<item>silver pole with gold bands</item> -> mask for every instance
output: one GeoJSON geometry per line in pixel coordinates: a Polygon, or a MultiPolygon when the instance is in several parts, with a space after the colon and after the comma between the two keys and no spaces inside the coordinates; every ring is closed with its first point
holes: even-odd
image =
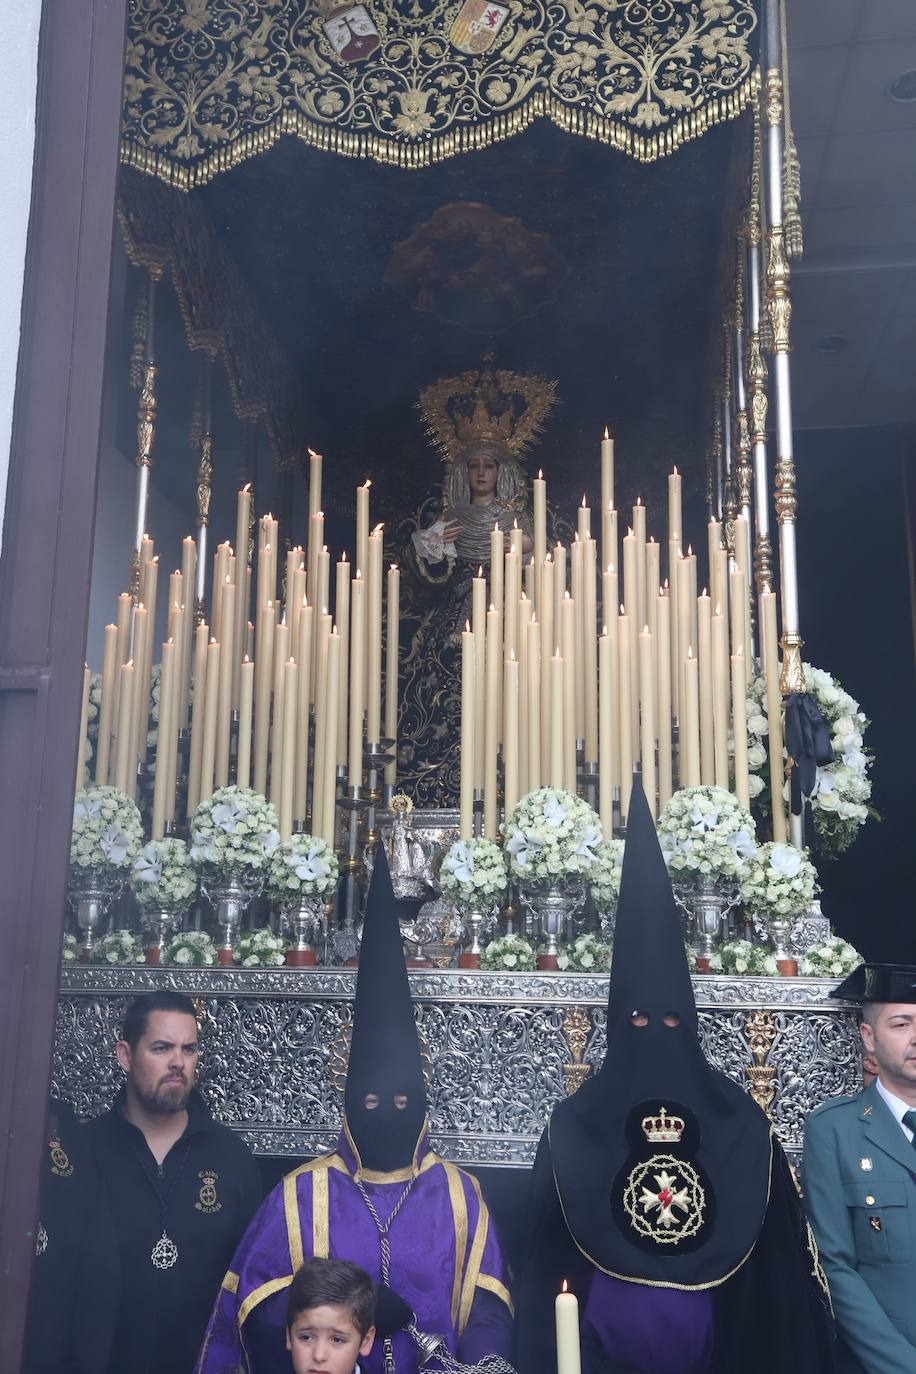
{"type": "MultiPolygon", "coordinates": [[[[767,290],[767,308],[772,334],[776,438],[775,505],[778,526],[783,659],[780,685],[783,695],[806,690],[802,664],[796,547],[796,523],[797,503],[792,424],[790,371],[789,364],[791,309],[789,285],[790,268],[786,252],[783,217],[784,108],[781,34],[782,0],[766,0],[764,19],[765,71],[763,103],[765,127],[767,290]]],[[[793,844],[803,846],[803,815],[790,815],[790,834],[793,844]]]]}

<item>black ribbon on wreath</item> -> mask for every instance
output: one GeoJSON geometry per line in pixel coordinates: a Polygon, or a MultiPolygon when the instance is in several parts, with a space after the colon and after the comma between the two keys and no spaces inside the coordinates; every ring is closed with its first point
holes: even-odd
{"type": "Polygon", "coordinates": [[[793,815],[802,815],[804,800],[811,796],[815,786],[818,766],[825,766],[833,761],[833,751],[830,735],[820,710],[812,696],[802,692],[791,692],[787,698],[785,728],[785,747],[793,765],[791,773],[791,811],[793,815]]]}

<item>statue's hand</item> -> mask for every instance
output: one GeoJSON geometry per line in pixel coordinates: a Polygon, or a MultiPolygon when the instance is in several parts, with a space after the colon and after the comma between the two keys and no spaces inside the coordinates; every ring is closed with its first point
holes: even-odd
{"type": "Polygon", "coordinates": [[[443,543],[455,543],[461,531],[461,525],[457,522],[453,521],[445,524],[442,535],[443,543]]]}

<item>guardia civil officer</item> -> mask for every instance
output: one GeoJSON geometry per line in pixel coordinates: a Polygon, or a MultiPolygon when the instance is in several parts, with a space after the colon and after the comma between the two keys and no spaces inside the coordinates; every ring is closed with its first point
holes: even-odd
{"type": "Polygon", "coordinates": [[[862,1002],[861,1036],[865,1052],[875,1060],[878,1077],[854,1098],[836,1098],[813,1111],[806,1123],[803,1163],[803,1179],[807,1210],[828,1277],[841,1345],[840,1369],[846,1374],[911,1374],[916,1370],[916,1054],[916,966],[861,965],[832,995],[862,1002]]]}
{"type": "Polygon", "coordinates": [[[216,1296],[235,1248],[261,1198],[258,1166],[244,1143],[226,1127],[214,1122],[195,1086],[199,1058],[198,1025],[192,1002],[180,993],[162,991],[140,996],[127,1008],[116,1057],[125,1073],[125,1086],[111,1109],[87,1125],[117,1233],[119,1276],[115,1293],[116,1315],[109,1374],[190,1374],[216,1296]]]}

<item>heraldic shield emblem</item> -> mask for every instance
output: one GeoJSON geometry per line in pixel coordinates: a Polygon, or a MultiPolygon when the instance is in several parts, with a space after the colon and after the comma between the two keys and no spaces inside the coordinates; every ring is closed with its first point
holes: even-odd
{"type": "Polygon", "coordinates": [[[346,62],[360,62],[372,55],[380,46],[381,38],[370,13],[365,5],[357,4],[337,9],[324,20],[322,27],[327,38],[339,58],[346,62]]]}
{"type": "Polygon", "coordinates": [[[471,55],[483,54],[491,47],[509,14],[509,7],[496,3],[487,3],[483,0],[466,0],[450,29],[450,41],[461,51],[471,55]]]}

